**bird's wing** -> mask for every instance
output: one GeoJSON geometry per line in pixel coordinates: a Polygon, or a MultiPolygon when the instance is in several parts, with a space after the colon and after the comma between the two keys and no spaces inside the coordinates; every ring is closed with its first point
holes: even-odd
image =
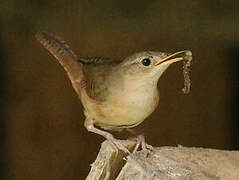
{"type": "Polygon", "coordinates": [[[112,72],[112,70],[117,64],[122,61],[117,60],[113,60],[108,58],[96,57],[77,57],[67,44],[66,44],[64,40],[52,34],[45,32],[40,32],[36,34],[36,37],[40,42],[59,62],[63,66],[67,73],[75,90],[79,97],[82,91],[82,88],[85,88],[87,94],[90,98],[101,102],[105,100],[109,92],[109,78],[112,72]]]}
{"type": "Polygon", "coordinates": [[[111,80],[110,78],[113,76],[115,68],[120,61],[108,60],[102,59],[96,63],[88,63],[84,64],[83,69],[84,76],[86,81],[86,91],[89,97],[99,102],[101,102],[105,101],[107,97],[110,92],[111,80]]]}
{"type": "Polygon", "coordinates": [[[82,88],[83,74],[82,63],[78,62],[78,58],[70,48],[69,45],[66,44],[64,40],[52,34],[45,32],[38,32],[36,35],[37,40],[39,40],[42,45],[55,57],[64,68],[65,69],[74,88],[79,96],[82,88]]]}

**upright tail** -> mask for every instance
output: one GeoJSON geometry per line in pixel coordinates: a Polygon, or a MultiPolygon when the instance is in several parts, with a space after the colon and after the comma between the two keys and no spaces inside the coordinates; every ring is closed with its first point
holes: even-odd
{"type": "Polygon", "coordinates": [[[77,62],[77,57],[67,44],[66,44],[64,40],[56,36],[46,32],[38,32],[35,36],[38,41],[55,57],[64,68],[65,69],[74,88],[78,95],[80,95],[80,91],[82,86],[83,75],[82,64],[79,62],[77,62]]]}

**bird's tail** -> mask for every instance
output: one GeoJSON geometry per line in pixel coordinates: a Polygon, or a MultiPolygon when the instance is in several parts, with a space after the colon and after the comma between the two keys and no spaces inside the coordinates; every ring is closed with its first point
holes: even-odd
{"type": "Polygon", "coordinates": [[[77,57],[67,44],[66,44],[64,40],[52,34],[45,32],[38,32],[35,36],[38,41],[55,57],[64,68],[66,71],[71,81],[73,86],[79,96],[83,76],[82,64],[81,63],[77,61],[77,57]]]}

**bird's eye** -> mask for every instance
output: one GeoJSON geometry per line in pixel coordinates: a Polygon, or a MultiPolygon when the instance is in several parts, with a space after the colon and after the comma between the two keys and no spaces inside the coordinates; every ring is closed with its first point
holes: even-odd
{"type": "Polygon", "coordinates": [[[150,59],[146,58],[142,60],[141,63],[145,66],[149,66],[151,62],[150,59]]]}

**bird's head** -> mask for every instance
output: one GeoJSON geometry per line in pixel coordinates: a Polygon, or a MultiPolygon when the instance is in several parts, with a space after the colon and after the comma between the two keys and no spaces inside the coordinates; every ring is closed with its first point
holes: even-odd
{"type": "Polygon", "coordinates": [[[156,81],[156,83],[163,73],[172,63],[184,60],[186,56],[192,56],[192,55],[191,51],[185,50],[186,51],[181,51],[174,53],[165,53],[154,51],[148,51],[140,52],[126,58],[120,65],[125,77],[130,78],[128,79],[143,81],[149,80],[156,81]]]}

